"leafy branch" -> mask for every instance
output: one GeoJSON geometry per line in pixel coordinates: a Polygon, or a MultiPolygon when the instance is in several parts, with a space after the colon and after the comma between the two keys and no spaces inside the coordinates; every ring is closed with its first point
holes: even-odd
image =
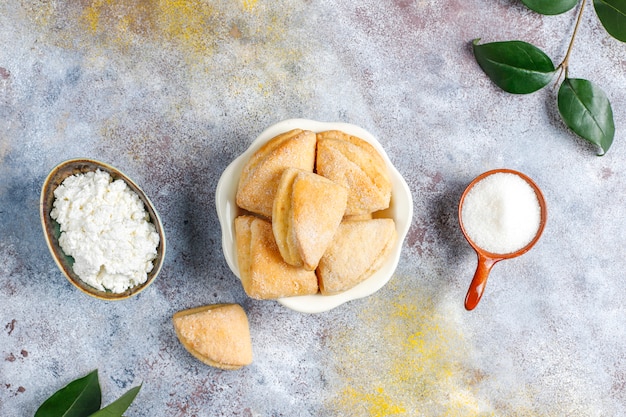
{"type": "Polygon", "coordinates": [[[563,60],[559,66],[561,69],[558,80],[562,74],[564,74],[567,79],[569,64],[569,60],[571,53],[573,49],[574,41],[578,32],[578,28],[579,28],[585,6],[587,0],[583,0],[580,7],[571,39],[566,52],[565,56],[563,60]]]}
{"type": "Polygon", "coordinates": [[[107,406],[101,409],[101,391],[98,379],[98,372],[95,370],[84,377],[74,380],[47,399],[37,410],[34,417],[121,417],[131,404],[140,390],[142,385],[132,388],[115,401],[107,406]]]}
{"type": "MultiPolygon", "coordinates": [[[[543,88],[551,82],[558,71],[557,84],[563,79],[558,90],[557,103],[560,115],[567,126],[577,135],[600,148],[600,155],[605,155],[613,142],[615,131],[612,108],[608,98],[602,90],[588,80],[569,77],[569,61],[587,0],[581,0],[576,18],[576,22],[565,57],[556,68],[550,57],[536,46],[519,40],[479,44],[480,39],[473,40],[473,50],[476,61],[491,80],[504,91],[515,94],[530,94],[543,88]]],[[[595,12],[606,31],[617,40],[626,42],[626,0],[593,0],[595,12]]],[[[578,4],[580,0],[521,0],[529,9],[544,15],[556,15],[570,11],[578,4]]]]}

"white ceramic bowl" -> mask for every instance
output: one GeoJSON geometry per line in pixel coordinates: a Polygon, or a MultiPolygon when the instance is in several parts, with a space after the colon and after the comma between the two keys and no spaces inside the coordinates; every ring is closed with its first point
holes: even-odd
{"type": "Polygon", "coordinates": [[[319,294],[277,299],[279,303],[293,310],[306,313],[318,313],[330,310],[346,302],[371,295],[384,286],[393,275],[400,257],[402,245],[411,224],[413,212],[413,201],[408,185],[392,164],[383,148],[374,136],[365,130],[352,124],[319,122],[305,119],[289,119],[271,126],[261,133],[251,144],[247,150],[233,161],[224,171],[218,183],[216,191],[216,207],[222,231],[222,245],[225,258],[232,272],[240,279],[240,274],[237,259],[237,250],[235,240],[234,219],[243,212],[236,204],[236,193],[242,169],[253,153],[270,139],[281,133],[298,128],[315,132],[330,130],[339,130],[364,139],[374,146],[386,161],[392,182],[392,194],[390,207],[382,213],[382,217],[389,217],[394,219],[396,225],[398,238],[392,251],[387,260],[379,270],[364,282],[342,293],[328,296],[319,294]]]}

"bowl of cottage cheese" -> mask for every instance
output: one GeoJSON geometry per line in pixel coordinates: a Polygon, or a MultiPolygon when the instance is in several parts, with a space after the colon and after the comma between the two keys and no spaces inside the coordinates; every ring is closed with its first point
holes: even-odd
{"type": "Polygon", "coordinates": [[[105,300],[120,300],[134,296],[146,288],[155,280],[161,269],[165,254],[166,242],[161,220],[153,204],[139,186],[119,170],[105,163],[89,159],[71,159],[54,167],[43,184],[40,203],[40,215],[45,238],[52,256],[61,271],[72,284],[86,294],[105,300]]]}

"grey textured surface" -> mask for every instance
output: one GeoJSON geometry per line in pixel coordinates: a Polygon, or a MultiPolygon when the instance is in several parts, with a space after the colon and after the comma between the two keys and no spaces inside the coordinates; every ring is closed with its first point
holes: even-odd
{"type": "Polygon", "coordinates": [[[625,279],[626,216],[623,127],[626,118],[625,47],[605,33],[591,7],[586,10],[571,62],[570,75],[589,79],[603,88],[612,102],[617,128],[615,143],[606,156],[596,158],[594,149],[568,131],[558,117],[552,87],[528,96],[511,96],[495,88],[474,62],[469,41],[526,40],[544,49],[557,64],[565,53],[576,11],[554,17],[541,17],[514,1],[277,1],[247,0],[204,2],[152,0],[56,2],[24,0],[0,2],[0,385],[0,415],[29,417],[53,391],[97,368],[106,404],[133,386],[144,383],[127,416],[327,416],[626,415],[626,288],[625,279]],[[219,227],[214,207],[214,190],[222,171],[266,126],[295,117],[357,124],[376,135],[414,193],[415,215],[396,276],[377,294],[318,315],[298,314],[275,303],[249,300],[222,258],[219,227]],[[161,214],[168,240],[168,254],[159,280],[134,299],[111,303],[90,298],[72,287],[58,270],[46,248],[38,215],[39,192],[45,176],[57,163],[78,156],[105,161],[130,175],[148,194],[161,214]],[[457,222],[457,204],[464,187],[479,173],[498,167],[520,170],[535,180],[546,196],[549,213],[547,228],[537,247],[522,257],[495,265],[484,297],[476,310],[466,313],[462,304],[477,258],[462,237],[457,222]],[[186,352],[175,337],[170,318],[178,310],[218,302],[239,302],[249,314],[255,363],[237,372],[220,371],[203,365],[186,352]]]}

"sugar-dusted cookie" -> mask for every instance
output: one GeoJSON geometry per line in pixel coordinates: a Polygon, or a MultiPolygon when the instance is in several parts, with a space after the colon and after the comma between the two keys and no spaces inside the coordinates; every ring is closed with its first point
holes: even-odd
{"type": "Polygon", "coordinates": [[[254,153],[244,166],[238,185],[236,200],[238,206],[251,212],[270,218],[272,214],[273,201],[277,186],[284,169],[294,167],[312,172],[314,168],[316,145],[316,137],[314,132],[299,129],[295,129],[272,138],[254,153]]]}
{"type": "Polygon", "coordinates": [[[235,231],[241,282],[247,295],[256,299],[273,299],[292,296],[315,294],[319,291],[315,272],[287,264],[282,257],[276,244],[272,230],[272,226],[270,222],[254,216],[246,215],[235,218],[235,231]]]}
{"type": "Polygon", "coordinates": [[[321,293],[325,295],[331,295],[345,291],[355,286],[368,278],[379,269],[387,258],[396,240],[397,236],[394,220],[386,218],[378,219],[345,221],[340,224],[331,244],[320,261],[317,271],[321,293]]]}
{"type": "Polygon", "coordinates": [[[236,304],[216,304],[180,311],[174,314],[173,321],[175,331],[182,345],[195,357],[207,365],[228,370],[235,370],[252,363],[252,345],[247,316],[242,307],[236,304]]]}
{"type": "Polygon", "coordinates": [[[297,169],[290,168],[285,170],[279,184],[274,203],[272,221],[274,235],[281,254],[287,263],[296,266],[301,266],[308,270],[314,270],[332,239],[345,213],[347,198],[347,189],[317,174],[297,169]]]}
{"type": "Polygon", "coordinates": [[[375,148],[370,144],[362,139],[337,130],[321,132],[317,134],[317,149],[316,172],[348,189],[348,198],[346,215],[360,215],[370,213],[388,208],[390,204],[392,185],[385,161],[375,148]]]}

